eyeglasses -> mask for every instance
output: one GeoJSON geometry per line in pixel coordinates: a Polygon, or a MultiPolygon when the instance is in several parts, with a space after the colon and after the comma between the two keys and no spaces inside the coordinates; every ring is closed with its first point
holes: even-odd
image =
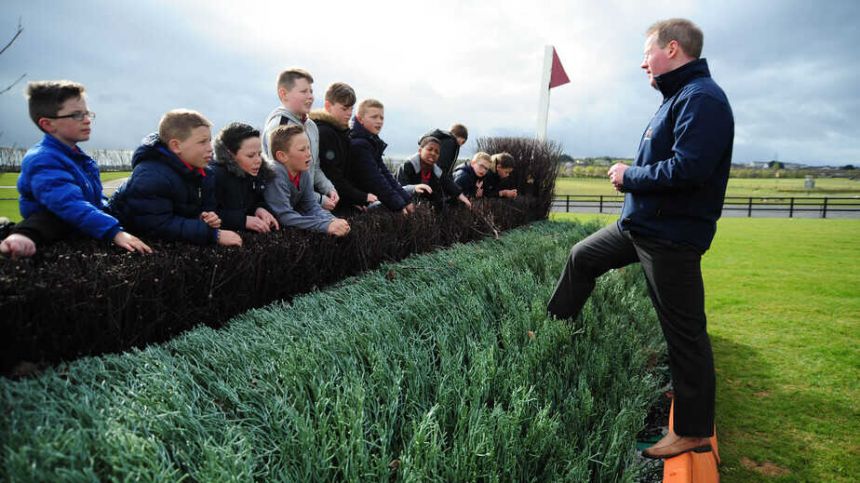
{"type": "Polygon", "coordinates": [[[59,119],[70,118],[76,121],[83,121],[87,116],[90,120],[94,120],[96,118],[96,114],[91,111],[77,111],[70,114],[61,116],[54,116],[49,118],[54,119],[59,119]]]}

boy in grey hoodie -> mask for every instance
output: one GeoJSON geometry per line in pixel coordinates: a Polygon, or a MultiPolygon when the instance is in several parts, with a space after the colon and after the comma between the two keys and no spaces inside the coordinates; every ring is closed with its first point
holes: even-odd
{"type": "Polygon", "coordinates": [[[272,163],[277,164],[270,142],[271,134],[279,125],[296,124],[303,127],[309,140],[312,158],[310,168],[306,175],[317,194],[316,199],[321,206],[330,211],[335,208],[339,200],[339,196],[334,186],[321,170],[319,160],[319,134],[317,126],[308,116],[314,100],[312,87],[313,79],[310,73],[302,69],[292,68],[284,71],[279,75],[277,85],[278,96],[282,105],[274,109],[268,116],[264,125],[263,146],[263,155],[272,163]]]}

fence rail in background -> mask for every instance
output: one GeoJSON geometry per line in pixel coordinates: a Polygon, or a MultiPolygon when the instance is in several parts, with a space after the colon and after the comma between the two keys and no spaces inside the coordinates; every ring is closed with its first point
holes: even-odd
{"type": "MultiPolygon", "coordinates": [[[[856,197],[726,197],[723,209],[723,216],[742,216],[751,217],[755,214],[778,217],[818,217],[822,218],[833,217],[860,217],[860,196],[856,197]]],[[[619,195],[561,195],[553,198],[552,211],[557,212],[590,213],[601,213],[616,214],[620,212],[624,197],[619,195]]]]}

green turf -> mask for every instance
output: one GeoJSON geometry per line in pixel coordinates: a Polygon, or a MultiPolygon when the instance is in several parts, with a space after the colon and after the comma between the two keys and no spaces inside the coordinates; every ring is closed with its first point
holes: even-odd
{"type": "Polygon", "coordinates": [[[597,227],[542,222],[489,240],[415,257],[344,282],[334,288],[248,312],[218,331],[202,327],[170,342],[135,352],[80,360],[24,381],[0,380],[0,470],[12,481],[309,481],[633,481],[636,476],[635,436],[662,381],[650,365],[664,349],[641,275],[635,270],[617,271],[600,282],[577,325],[546,318],[545,304],[570,245],[597,227]]]}
{"type": "MultiPolygon", "coordinates": [[[[815,190],[804,190],[804,179],[750,179],[730,178],[726,196],[753,197],[832,197],[855,196],[860,197],[860,179],[834,178],[819,178],[815,180],[815,190]]],[[[609,183],[608,178],[567,178],[559,177],[556,182],[555,195],[619,195],[609,183]]]]}
{"type": "MultiPolygon", "coordinates": [[[[710,333],[712,337],[718,377],[717,421],[723,464],[721,471],[724,482],[770,481],[855,481],[860,471],[860,277],[860,220],[764,219],[732,219],[721,219],[713,246],[703,259],[710,333]],[[781,477],[764,477],[760,466],[769,463],[785,471],[781,477]]],[[[556,214],[553,220],[592,219],[596,216],[556,214]]],[[[615,218],[603,216],[605,222],[615,218]]]]}

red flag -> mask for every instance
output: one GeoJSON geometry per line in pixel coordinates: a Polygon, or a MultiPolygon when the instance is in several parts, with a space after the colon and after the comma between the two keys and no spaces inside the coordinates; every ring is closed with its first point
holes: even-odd
{"type": "Polygon", "coordinates": [[[571,82],[561,63],[558,54],[553,46],[553,56],[551,72],[551,77],[549,85],[550,89],[571,82]]]}

